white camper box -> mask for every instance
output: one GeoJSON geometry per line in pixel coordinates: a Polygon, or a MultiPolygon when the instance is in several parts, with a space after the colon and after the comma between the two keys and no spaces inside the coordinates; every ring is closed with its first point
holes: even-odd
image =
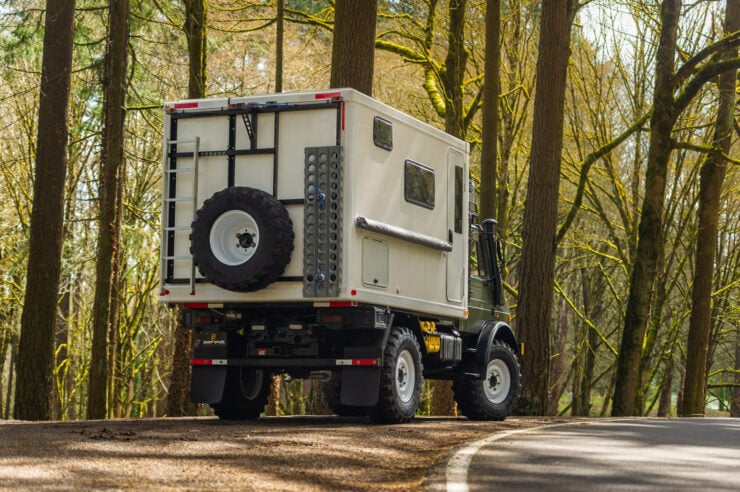
{"type": "Polygon", "coordinates": [[[449,318],[464,318],[467,306],[468,209],[468,144],[354,90],[344,89],[247,97],[192,100],[165,103],[161,269],[161,302],[178,304],[216,305],[220,303],[312,303],[316,306],[346,303],[365,303],[449,318]],[[206,199],[226,188],[236,186],[256,188],[276,197],[289,213],[295,237],[291,259],[281,276],[265,288],[249,292],[227,290],[213,284],[194,266],[191,254],[191,223],[206,199]],[[328,164],[329,176],[324,176],[323,165],[328,164]]]}

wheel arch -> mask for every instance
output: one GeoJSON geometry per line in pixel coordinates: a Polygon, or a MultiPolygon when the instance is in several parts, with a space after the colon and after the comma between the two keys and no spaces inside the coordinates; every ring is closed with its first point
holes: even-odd
{"type": "Polygon", "coordinates": [[[481,377],[484,377],[490,351],[494,341],[502,341],[511,348],[515,355],[519,355],[519,348],[517,339],[510,325],[504,321],[495,322],[491,320],[485,320],[482,325],[479,333],[476,350],[475,365],[481,377]]]}

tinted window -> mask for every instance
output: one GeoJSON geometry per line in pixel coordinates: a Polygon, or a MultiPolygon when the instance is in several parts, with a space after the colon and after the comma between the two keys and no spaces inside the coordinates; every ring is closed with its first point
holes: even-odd
{"type": "Polygon", "coordinates": [[[462,233],[463,211],[463,168],[455,165],[455,195],[454,218],[454,228],[456,233],[462,233]]]}
{"type": "Polygon", "coordinates": [[[410,160],[405,160],[404,185],[404,195],[406,201],[429,209],[433,209],[435,204],[435,178],[433,170],[423,165],[410,160]]]}
{"type": "Polygon", "coordinates": [[[379,147],[390,151],[393,147],[393,128],[391,122],[377,116],[374,118],[373,133],[374,144],[379,147]]]}

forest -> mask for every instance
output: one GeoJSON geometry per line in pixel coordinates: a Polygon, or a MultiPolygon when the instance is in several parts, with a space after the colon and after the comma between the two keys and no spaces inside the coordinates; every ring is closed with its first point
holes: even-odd
{"type": "MultiPolygon", "coordinates": [[[[518,412],[531,415],[740,415],[740,81],[740,1],[613,0],[362,0],[371,13],[353,20],[375,29],[363,92],[469,142],[480,216],[495,218],[506,241],[505,287],[518,335],[528,348],[522,363],[524,389],[518,412]]],[[[353,43],[337,44],[335,11],[354,0],[0,0],[0,415],[1,419],[58,420],[210,414],[208,408],[187,403],[189,335],[178,327],[178,312],[158,302],[164,102],[190,98],[242,96],[343,86],[353,78],[335,77],[342,48],[352,58],[353,43]]],[[[317,382],[274,378],[268,415],[290,415],[327,412],[317,382]]],[[[455,407],[439,403],[445,389],[426,382],[420,414],[454,414],[455,407]]]]}

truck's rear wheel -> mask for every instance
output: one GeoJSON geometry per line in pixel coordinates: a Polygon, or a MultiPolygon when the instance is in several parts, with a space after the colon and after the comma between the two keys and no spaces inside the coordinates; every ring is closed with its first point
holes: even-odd
{"type": "Polygon", "coordinates": [[[453,385],[453,391],[459,408],[462,414],[473,420],[504,420],[511,412],[517,400],[521,386],[520,368],[517,358],[510,346],[501,341],[495,339],[490,351],[484,379],[473,379],[461,376],[455,379],[453,385]]]}
{"type": "Polygon", "coordinates": [[[414,334],[407,327],[394,327],[391,331],[384,353],[384,362],[381,371],[380,388],[378,402],[368,413],[371,420],[380,423],[405,423],[411,421],[419,406],[423,379],[422,374],[423,368],[419,346],[414,334]]]}
{"type": "Polygon", "coordinates": [[[260,190],[247,187],[231,187],[216,193],[206,201],[197,213],[192,225],[191,250],[199,270],[211,283],[228,290],[244,292],[260,290],[278,279],[290,261],[294,239],[292,223],[285,208],[275,197],[260,190]]]}
{"type": "Polygon", "coordinates": [[[222,401],[212,406],[216,415],[223,420],[232,420],[255,419],[263,412],[268,399],[271,382],[270,374],[262,370],[252,369],[244,367],[229,367],[227,374],[222,401]]]}

